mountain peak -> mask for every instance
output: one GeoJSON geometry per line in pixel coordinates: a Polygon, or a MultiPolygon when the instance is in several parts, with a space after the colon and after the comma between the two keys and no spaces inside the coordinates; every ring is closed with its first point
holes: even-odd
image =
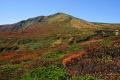
{"type": "Polygon", "coordinates": [[[59,12],[57,13],[56,13],[52,15],[49,16],[71,16],[65,13],[59,12]]]}
{"type": "Polygon", "coordinates": [[[56,13],[58,15],[70,15],[65,13],[60,12],[56,13]]]}
{"type": "Polygon", "coordinates": [[[68,14],[61,12],[59,12],[54,14],[52,15],[68,15],[68,14]]]}

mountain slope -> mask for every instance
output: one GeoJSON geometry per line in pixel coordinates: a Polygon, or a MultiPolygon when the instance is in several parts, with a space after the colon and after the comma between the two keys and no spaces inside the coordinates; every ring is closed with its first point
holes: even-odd
{"type": "Polygon", "coordinates": [[[33,18],[27,19],[29,20],[24,20],[20,22],[14,24],[8,25],[0,25],[0,31],[9,31],[24,30],[30,28],[32,26],[43,27],[41,26],[46,26],[50,25],[48,26],[64,27],[73,27],[79,29],[84,29],[82,30],[87,29],[93,29],[91,30],[95,29],[95,30],[107,28],[120,28],[120,24],[108,24],[98,23],[90,22],[76,18],[70,15],[62,13],[58,13],[48,16],[41,16],[33,18]]]}
{"type": "Polygon", "coordinates": [[[58,13],[53,15],[47,16],[40,16],[35,18],[31,18],[27,20],[22,21],[11,25],[1,25],[0,27],[1,32],[2,31],[11,30],[9,31],[14,30],[21,30],[22,29],[23,30],[30,27],[31,26],[32,26],[36,25],[40,27],[41,26],[49,25],[52,26],[66,26],[64,25],[73,27],[78,28],[91,28],[96,29],[100,27],[100,25],[97,25],[93,23],[87,22],[89,21],[82,20],[66,14],[62,13],[58,13]]]}

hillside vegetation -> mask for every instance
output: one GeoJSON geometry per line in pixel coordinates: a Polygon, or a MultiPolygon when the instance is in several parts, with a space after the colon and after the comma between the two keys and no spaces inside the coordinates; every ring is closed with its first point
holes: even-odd
{"type": "Polygon", "coordinates": [[[53,15],[47,16],[40,16],[35,18],[31,18],[14,24],[8,25],[1,25],[0,28],[0,80],[120,80],[120,37],[119,32],[120,24],[119,24],[97,23],[85,21],[63,13],[58,13],[53,15]]]}

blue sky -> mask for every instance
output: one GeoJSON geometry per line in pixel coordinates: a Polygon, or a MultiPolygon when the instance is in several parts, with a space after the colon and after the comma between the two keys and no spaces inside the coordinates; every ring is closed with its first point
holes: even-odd
{"type": "Polygon", "coordinates": [[[0,0],[0,24],[10,24],[18,22],[22,20],[23,20],[34,17],[44,15],[46,16],[52,14],[59,12],[63,12],[71,15],[88,21],[95,22],[113,23],[120,23],[120,0],[0,0]]]}

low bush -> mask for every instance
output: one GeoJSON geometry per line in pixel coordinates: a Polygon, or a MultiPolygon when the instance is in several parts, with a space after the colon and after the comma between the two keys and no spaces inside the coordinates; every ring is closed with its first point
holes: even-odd
{"type": "Polygon", "coordinates": [[[120,56],[120,47],[103,47],[103,52],[107,55],[112,56],[110,57],[116,58],[120,56]]]}
{"type": "Polygon", "coordinates": [[[73,77],[72,80],[101,80],[88,75],[85,76],[77,77],[73,77]]]}
{"type": "MultiPolygon", "coordinates": [[[[79,76],[89,74],[95,77],[97,77],[101,78],[105,80],[110,80],[110,79],[114,80],[118,80],[118,78],[120,71],[120,66],[119,68],[120,64],[119,66],[120,56],[119,58],[120,54],[119,55],[120,51],[120,47],[108,46],[103,46],[102,44],[102,46],[98,44],[93,44],[95,45],[90,45],[86,47],[85,46],[83,47],[86,51],[86,55],[85,53],[82,57],[75,58],[69,62],[65,64],[67,65],[66,66],[72,75],[74,73],[75,76],[79,76]]],[[[77,79],[79,80],[79,78],[77,79]]],[[[81,78],[80,80],[82,80],[81,78]]]]}
{"type": "Polygon", "coordinates": [[[15,65],[5,65],[1,67],[0,72],[0,77],[4,78],[6,80],[10,80],[14,75],[13,74],[17,69],[18,71],[19,66],[15,65]]]}

